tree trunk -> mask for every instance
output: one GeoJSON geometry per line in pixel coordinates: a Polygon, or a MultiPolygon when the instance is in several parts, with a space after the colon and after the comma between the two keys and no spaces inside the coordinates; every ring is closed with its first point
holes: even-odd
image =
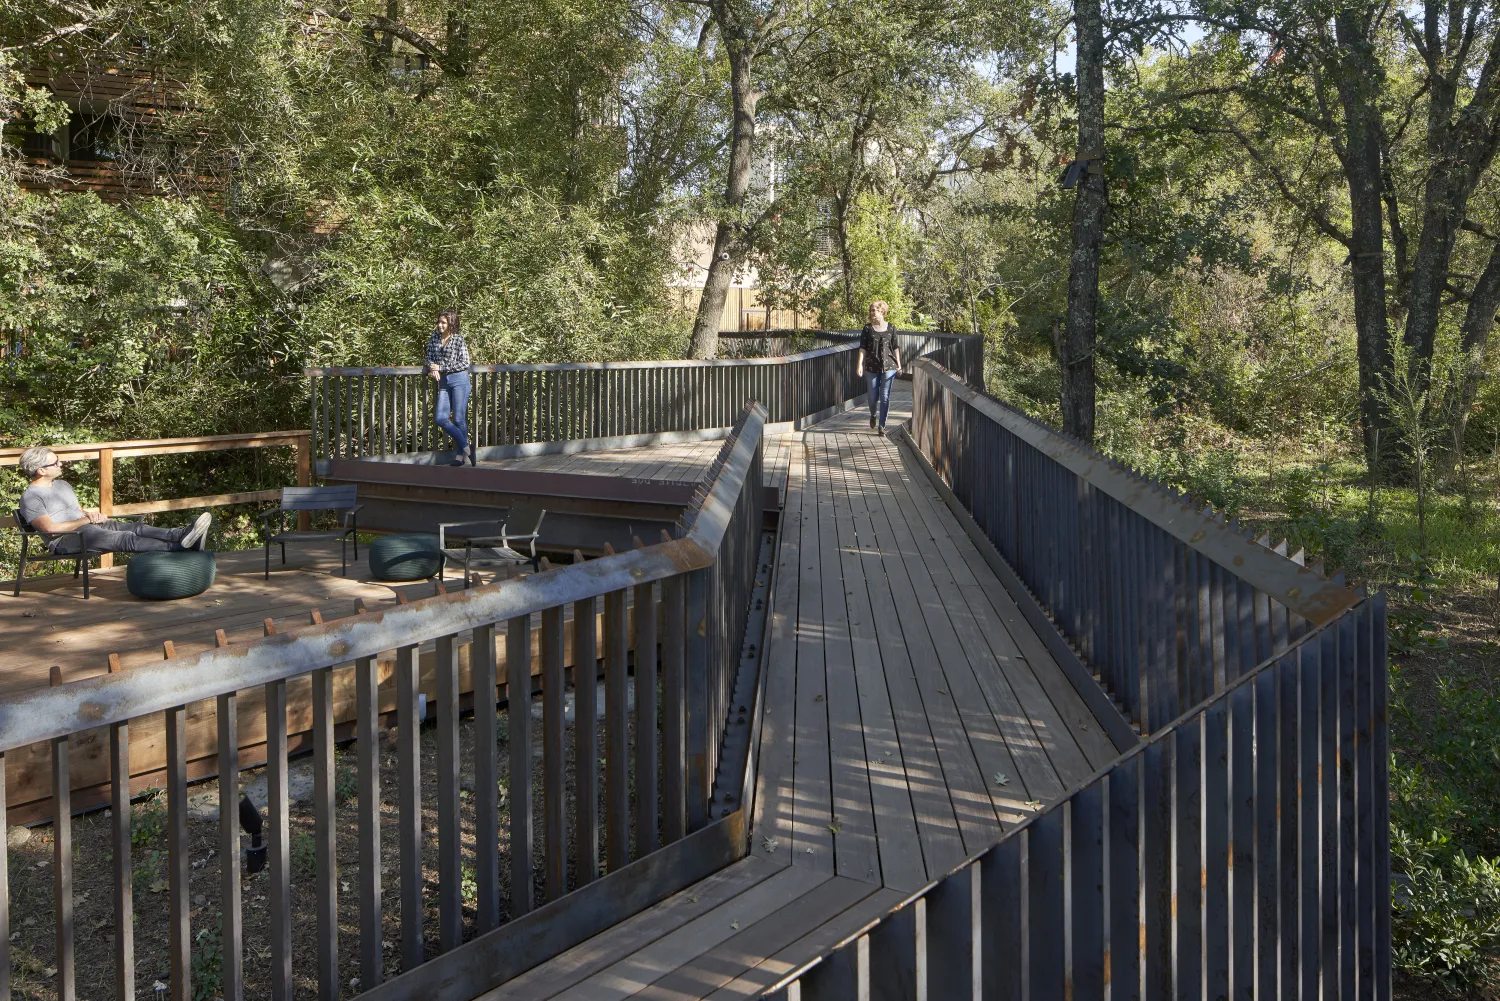
{"type": "MultiPolygon", "coordinates": [[[[1107,201],[1107,186],[1104,173],[1087,172],[1078,180],[1073,219],[1066,325],[1057,345],[1061,375],[1060,401],[1064,432],[1091,445],[1095,428],[1095,354],[1100,254],[1107,201]]],[[[1079,124],[1078,158],[1098,159],[1103,157],[1105,85],[1103,67],[1104,45],[1101,0],[1075,0],[1077,99],[1079,124]]]]}
{"type": "Polygon", "coordinates": [[[858,319],[859,313],[858,307],[854,300],[854,266],[849,247],[849,214],[851,210],[852,194],[847,197],[836,194],[833,200],[836,216],[836,232],[844,292],[844,303],[846,311],[858,319]]]}
{"type": "Polygon", "coordinates": [[[694,324],[689,353],[690,358],[712,358],[716,356],[723,311],[734,274],[743,262],[748,248],[743,238],[746,228],[744,213],[750,185],[755,141],[755,109],[758,95],[754,91],[752,74],[754,51],[743,39],[749,30],[723,22],[720,9],[716,4],[715,17],[728,52],[734,118],[722,217],[717,224],[713,252],[694,324]]]}
{"type": "Polygon", "coordinates": [[[1361,17],[1345,9],[1334,20],[1338,42],[1350,55],[1336,81],[1346,120],[1346,172],[1351,208],[1351,239],[1349,247],[1352,270],[1362,424],[1367,462],[1389,468],[1394,449],[1383,449],[1384,456],[1377,456],[1377,440],[1392,441],[1390,417],[1378,394],[1392,371],[1393,364],[1385,299],[1384,241],[1378,111],[1372,96],[1377,85],[1374,55],[1361,17]]]}
{"type": "Polygon", "coordinates": [[[1500,242],[1492,248],[1485,268],[1475,286],[1462,324],[1460,354],[1462,367],[1452,375],[1445,396],[1445,417],[1451,432],[1451,440],[1456,453],[1463,439],[1468,419],[1484,373],[1488,338],[1494,327],[1496,314],[1500,309],[1500,242]]]}

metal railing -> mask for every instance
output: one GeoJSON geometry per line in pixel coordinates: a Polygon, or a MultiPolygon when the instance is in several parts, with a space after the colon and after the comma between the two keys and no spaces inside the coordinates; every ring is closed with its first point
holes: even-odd
{"type": "Polygon", "coordinates": [[[1216,515],[969,387],[926,360],[915,367],[912,436],[925,470],[974,533],[991,543],[988,557],[1063,666],[1071,659],[1112,691],[1150,737],[999,842],[778,985],[780,997],[854,998],[877,982],[897,996],[1016,998],[1105,997],[1157,998],[1390,997],[1390,963],[1386,637],[1384,596],[1369,597],[1290,560],[1216,515]]]}
{"type": "MultiPolygon", "coordinates": [[[[786,356],[733,359],[521,365],[473,365],[468,428],[476,450],[528,444],[600,439],[624,445],[645,443],[655,435],[723,433],[732,426],[745,399],[757,399],[766,409],[770,425],[795,424],[830,414],[865,393],[864,384],[855,372],[856,333],[832,332],[842,343],[786,356]]],[[[433,422],[435,383],[419,366],[360,368],[307,368],[316,461],[440,451],[452,444],[433,422]]],[[[900,334],[905,362],[930,355],[982,386],[983,339],[955,334],[900,334]]]]}
{"type": "Polygon", "coordinates": [[[1325,624],[1360,600],[1339,575],[1327,580],[1318,568],[1303,567],[1222,517],[980,392],[928,360],[915,366],[912,438],[949,489],[1063,637],[1139,727],[1148,732],[1218,692],[1246,672],[1285,650],[1312,626],[1325,624]]]}
{"type": "Polygon", "coordinates": [[[1371,998],[1391,997],[1384,603],[1380,595],[1358,602],[1128,752],[1067,797],[1026,821],[995,846],[939,880],[814,964],[789,974],[770,997],[833,999],[878,996],[948,998],[1371,998]]]}
{"type": "MultiPolygon", "coordinates": [[[[166,713],[166,907],[169,913],[170,998],[191,999],[195,933],[213,924],[189,899],[190,855],[186,725],[190,712],[217,728],[219,817],[215,841],[220,879],[218,974],[225,998],[243,998],[247,980],[239,821],[239,692],[264,688],[267,747],[269,878],[269,966],[254,972],[252,995],[291,999],[294,973],[317,981],[319,997],[339,997],[340,903],[355,901],[360,992],[371,997],[430,997],[443,989],[470,997],[743,855],[746,819],[738,810],[710,821],[715,771],[730,715],[728,693],[745,667],[744,637],[762,537],[762,407],[746,405],[672,540],[512,580],[120,673],[0,699],[0,777],[6,751],[50,743],[56,815],[52,867],[57,995],[65,1001],[75,997],[74,872],[70,798],[69,737],[107,728],[112,780],[113,997],[136,997],[129,728],[133,719],[166,713]],[[314,744],[311,836],[315,844],[316,927],[312,946],[293,956],[286,686],[305,677],[311,684],[314,744]],[[505,687],[513,708],[507,714],[510,873],[501,872],[497,712],[477,698],[472,758],[460,754],[459,647],[468,637],[474,693],[505,687]],[[357,789],[350,819],[336,809],[333,704],[336,671],[356,692],[357,789]],[[417,652],[428,642],[436,647],[436,829],[425,831],[417,652]],[[393,822],[398,832],[400,976],[385,982],[381,831],[393,822]],[[395,661],[397,790],[382,794],[379,659],[395,661]],[[438,956],[430,956],[424,921],[423,843],[436,835],[438,956]],[[358,861],[353,890],[340,894],[336,833],[338,824],[358,828],[358,861]],[[565,607],[573,607],[573,677],[565,669],[565,607]],[[539,661],[540,734],[532,733],[533,656],[539,661]],[[601,661],[605,678],[604,735],[597,733],[596,683],[601,661]],[[465,833],[461,800],[473,802],[472,837],[465,833]],[[603,603],[602,650],[596,648],[596,603],[603,603]],[[534,744],[540,744],[540,782],[533,788],[534,744]],[[461,861],[470,849],[474,863],[471,883],[461,861]]],[[[0,838],[0,1000],[11,997],[11,907],[4,842],[0,838]]],[[[745,779],[729,776],[736,799],[745,779]]]]}

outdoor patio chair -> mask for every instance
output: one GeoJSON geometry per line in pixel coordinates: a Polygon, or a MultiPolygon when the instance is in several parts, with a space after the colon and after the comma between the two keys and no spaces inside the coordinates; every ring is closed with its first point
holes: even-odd
{"type": "MultiPolygon", "coordinates": [[[[13,514],[14,523],[21,534],[21,547],[13,592],[13,596],[19,596],[26,565],[33,562],[55,562],[74,561],[74,578],[82,574],[85,600],[90,596],[89,561],[112,551],[84,548],[81,531],[50,533],[33,528],[23,517],[19,509],[14,509],[13,514]],[[78,538],[80,552],[74,553],[55,554],[50,551],[49,543],[71,536],[78,538]],[[37,544],[37,553],[33,555],[28,552],[34,539],[37,544]]],[[[143,516],[112,516],[113,520],[128,521],[141,521],[143,516]]]]}
{"type": "Polygon", "coordinates": [[[504,520],[439,524],[439,548],[443,554],[444,567],[439,569],[439,579],[443,579],[443,570],[449,560],[463,566],[465,588],[470,587],[471,570],[527,564],[538,570],[540,562],[536,549],[539,530],[546,513],[546,509],[523,501],[512,506],[504,520]],[[529,555],[515,550],[511,543],[528,543],[529,555]],[[449,535],[456,535],[464,539],[461,549],[450,540],[449,535]],[[498,534],[493,531],[498,526],[498,534]],[[480,534],[488,530],[490,534],[480,534]]]}
{"type": "Polygon", "coordinates": [[[286,561],[286,544],[338,538],[341,545],[341,573],[347,575],[347,543],[353,537],[354,557],[358,561],[357,513],[362,507],[357,501],[357,484],[319,487],[286,487],[282,489],[279,507],[260,515],[265,548],[265,578],[269,578],[271,547],[273,543],[280,545],[283,566],[286,561]],[[288,512],[332,511],[342,513],[339,528],[319,531],[285,530],[285,522],[288,512]],[[274,533],[270,522],[274,517],[277,521],[274,533]]]}

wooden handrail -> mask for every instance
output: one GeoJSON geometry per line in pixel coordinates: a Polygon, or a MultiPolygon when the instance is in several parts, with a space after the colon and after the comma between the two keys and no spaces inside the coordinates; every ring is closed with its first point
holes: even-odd
{"type": "MultiPolygon", "coordinates": [[[[251,491],[157,500],[118,505],[114,503],[114,461],[118,459],[171,454],[187,454],[238,449],[293,447],[297,448],[296,473],[298,486],[311,486],[312,464],[311,431],[306,429],[220,435],[51,445],[45,446],[63,461],[100,461],[99,509],[103,515],[138,515],[275,500],[280,496],[279,489],[251,491]]],[[[0,448],[0,467],[17,466],[26,448],[0,448]]],[[[308,512],[299,512],[299,530],[310,528],[308,512]]],[[[100,556],[101,569],[113,567],[113,554],[100,556]]]]}
{"type": "MultiPolygon", "coordinates": [[[[291,430],[207,436],[50,445],[45,446],[65,461],[99,459],[103,450],[109,450],[116,459],[153,455],[190,453],[238,449],[289,446],[310,435],[310,429],[291,430]]],[[[2,448],[0,452],[0,467],[16,466],[25,448],[2,448]]]]}

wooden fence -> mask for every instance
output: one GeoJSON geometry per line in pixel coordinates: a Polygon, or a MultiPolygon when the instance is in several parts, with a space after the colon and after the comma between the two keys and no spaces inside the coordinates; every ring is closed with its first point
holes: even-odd
{"type": "Polygon", "coordinates": [[[1117,733],[1121,756],[1082,786],[812,965],[784,977],[776,997],[1194,998],[1391,997],[1385,603],[1295,562],[1226,519],[977,392],[929,360],[916,365],[912,435],[919,461],[1101,720],[1117,715],[1103,698],[1108,690],[1149,737],[1143,745],[1117,733]]]}
{"type": "MultiPolygon", "coordinates": [[[[468,428],[478,452],[526,444],[595,441],[611,446],[646,444],[670,436],[723,437],[748,398],[762,403],[771,425],[797,425],[830,415],[864,394],[864,382],[855,373],[856,338],[849,332],[837,332],[840,343],[783,357],[675,361],[473,366],[468,428]]],[[[452,444],[432,421],[436,383],[418,366],[377,368],[308,368],[315,460],[411,455],[449,449],[452,444]]],[[[901,334],[902,351],[906,362],[930,355],[981,385],[983,369],[983,340],[961,335],[901,334]]]]}
{"type": "MultiPolygon", "coordinates": [[[[50,745],[57,816],[52,864],[58,998],[76,997],[69,738],[107,729],[113,791],[114,998],[135,998],[129,763],[131,721],[166,713],[170,998],[192,999],[193,910],[189,890],[186,718],[191,704],[217,702],[222,996],[243,998],[245,977],[240,861],[238,729],[240,691],[263,690],[267,724],[270,998],[293,997],[286,686],[308,677],[313,703],[316,942],[312,961],[320,998],[339,997],[340,889],[334,855],[337,823],[334,764],[334,671],[353,671],[356,696],[358,873],[356,894],[360,992],[370,998],[473,996],[743,856],[747,848],[744,804],[754,779],[747,725],[728,711],[755,687],[757,635],[747,635],[752,593],[770,561],[762,555],[762,407],[746,406],[684,517],[677,538],[602,558],[143,668],[0,699],[0,756],[36,744],[50,745]],[[473,759],[460,760],[459,646],[469,637],[475,692],[497,690],[495,645],[503,636],[510,693],[532,691],[533,631],[539,631],[541,726],[534,734],[529,702],[508,714],[510,874],[499,873],[498,732],[493,706],[476,712],[473,759]],[[401,975],[386,982],[382,929],[382,804],[377,660],[394,659],[397,682],[398,829],[401,975]],[[437,956],[425,952],[422,783],[419,739],[417,650],[424,642],[436,643],[437,956]],[[574,606],[573,763],[566,762],[564,611],[574,606]],[[473,774],[473,841],[460,829],[461,773],[473,774]],[[464,842],[474,845],[474,920],[465,926],[464,842]],[[595,685],[600,661],[605,672],[604,740],[596,730],[595,685]],[[531,763],[540,745],[541,785],[533,791],[531,763]],[[596,649],[596,609],[603,604],[603,649],[596,649]],[[540,827],[540,871],[533,871],[536,827],[540,827]],[[631,617],[636,640],[633,665],[628,658],[631,617]],[[627,687],[633,669],[636,705],[629,707],[627,687]],[[544,901],[531,893],[540,877],[544,901]],[[725,792],[715,800],[716,772],[725,792]]],[[[0,1000],[11,997],[10,902],[4,841],[0,839],[0,1000]]]]}
{"type": "MultiPolygon", "coordinates": [[[[293,446],[296,450],[296,486],[310,486],[312,471],[312,433],[308,429],[227,435],[88,443],[48,446],[63,462],[98,460],[99,464],[99,510],[106,516],[138,515],[236,504],[279,500],[280,488],[119,504],[114,501],[115,460],[135,457],[293,446]]],[[[17,466],[24,448],[0,448],[0,467],[17,466]]],[[[102,568],[113,566],[112,553],[100,557],[102,568]]],[[[305,531],[308,527],[308,514],[304,512],[299,515],[299,525],[305,531]]]]}

